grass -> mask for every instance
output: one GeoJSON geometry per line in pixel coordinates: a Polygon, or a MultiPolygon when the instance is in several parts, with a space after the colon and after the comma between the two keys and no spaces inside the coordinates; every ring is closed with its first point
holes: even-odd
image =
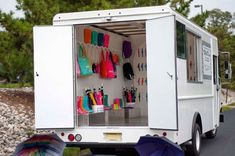
{"type": "Polygon", "coordinates": [[[224,112],[228,111],[232,109],[231,107],[226,105],[227,106],[223,106],[222,108],[222,112],[224,112]]]}
{"type": "Polygon", "coordinates": [[[66,147],[64,150],[63,156],[80,156],[80,148],[72,147],[66,147]]]}
{"type": "Polygon", "coordinates": [[[90,154],[90,150],[88,149],[79,150],[81,149],[77,147],[66,147],[64,150],[63,156],[79,156],[86,155],[90,154]]]}
{"type": "Polygon", "coordinates": [[[235,108],[235,103],[231,103],[233,104],[226,105],[222,107],[222,112],[225,112],[231,110],[235,108]]]}
{"type": "Polygon", "coordinates": [[[235,107],[235,103],[233,103],[231,104],[227,105],[230,106],[235,107]]]}
{"type": "Polygon", "coordinates": [[[29,87],[33,86],[29,83],[23,83],[25,84],[19,83],[3,83],[1,84],[0,82],[0,88],[18,88],[25,87],[29,87]]]}

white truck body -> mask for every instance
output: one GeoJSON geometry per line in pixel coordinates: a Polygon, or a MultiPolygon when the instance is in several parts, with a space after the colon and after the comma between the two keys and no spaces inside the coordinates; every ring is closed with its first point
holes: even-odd
{"type": "MultiPolygon", "coordinates": [[[[54,18],[52,26],[38,26],[34,27],[34,49],[35,93],[35,123],[36,129],[54,129],[58,135],[62,139],[67,143],[80,145],[101,144],[136,144],[140,136],[151,135],[157,135],[162,136],[165,131],[166,137],[175,143],[182,144],[192,139],[192,132],[193,124],[196,122],[200,125],[203,133],[215,129],[219,126],[220,104],[220,88],[218,70],[218,51],[217,38],[165,5],[164,6],[149,7],[82,12],[57,14],[54,18]],[[74,58],[75,58],[75,53],[78,49],[76,45],[82,41],[80,33],[85,25],[109,34],[115,42],[110,43],[110,49],[116,49],[121,52],[120,46],[123,38],[131,40],[134,52],[140,46],[146,47],[147,55],[146,62],[148,67],[145,75],[148,82],[145,88],[148,94],[146,106],[136,106],[136,112],[129,112],[131,117],[133,113],[133,122],[136,114],[140,114],[141,120],[137,120],[136,125],[132,124],[128,125],[124,122],[119,124],[112,123],[110,115],[115,114],[118,118],[118,112],[106,111],[94,119],[102,118],[103,122],[100,126],[88,116],[83,118],[78,117],[76,109],[76,98],[81,91],[88,84],[97,87],[103,84],[110,96],[113,94],[121,96],[120,89],[124,86],[123,77],[121,76],[114,80],[100,80],[96,76],[80,79],[76,77],[74,58]],[[184,59],[177,57],[177,44],[176,21],[184,25],[188,35],[193,34],[195,41],[197,54],[194,59],[194,65],[188,63],[187,54],[184,59]],[[144,25],[143,34],[129,34],[122,36],[102,28],[109,24],[130,23],[136,22],[138,26],[138,21],[144,25]],[[79,141],[68,141],[68,134],[79,134],[83,138],[79,141]],[[188,76],[192,72],[188,70],[189,66],[194,66],[194,81],[189,81],[188,76]],[[107,120],[111,120],[110,125],[108,124],[107,120]],[[143,118],[144,123],[139,124],[143,118]]],[[[138,60],[132,59],[133,67],[138,65],[134,63],[138,60]]],[[[122,73],[121,66],[116,71],[122,73]]],[[[125,114],[125,110],[119,110],[121,114],[125,114]]],[[[137,80],[133,80],[134,85],[138,84],[137,80]]],[[[125,34],[125,30],[120,33],[125,34]]]]}

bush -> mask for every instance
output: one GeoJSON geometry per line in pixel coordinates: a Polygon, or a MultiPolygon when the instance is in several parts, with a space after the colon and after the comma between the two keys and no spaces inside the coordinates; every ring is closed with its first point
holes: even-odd
{"type": "Polygon", "coordinates": [[[25,53],[23,52],[13,52],[5,55],[4,60],[0,68],[0,76],[8,80],[9,83],[22,83],[22,85],[27,82],[33,84],[33,71],[32,58],[25,53]]]}

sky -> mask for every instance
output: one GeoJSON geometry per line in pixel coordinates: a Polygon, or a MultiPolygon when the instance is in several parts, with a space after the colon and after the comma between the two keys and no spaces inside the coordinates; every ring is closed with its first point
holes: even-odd
{"type": "Polygon", "coordinates": [[[235,0],[193,0],[193,2],[191,4],[189,17],[195,16],[197,14],[201,12],[200,8],[195,8],[194,5],[203,5],[203,9],[204,11],[207,10],[211,10],[215,8],[218,8],[222,10],[223,11],[228,11],[232,13],[232,15],[235,11],[235,0]]]}
{"type": "MultiPolygon", "coordinates": [[[[190,12],[189,17],[191,17],[201,12],[200,8],[195,8],[194,5],[203,5],[204,12],[206,10],[212,10],[214,8],[219,8],[223,11],[228,11],[232,13],[234,13],[235,11],[235,0],[194,0],[191,4],[191,14],[190,12]]],[[[5,12],[9,12],[11,9],[14,13],[15,11],[15,17],[23,17],[23,13],[20,11],[16,11],[15,7],[16,3],[16,0],[0,0],[0,9],[5,12]]]]}

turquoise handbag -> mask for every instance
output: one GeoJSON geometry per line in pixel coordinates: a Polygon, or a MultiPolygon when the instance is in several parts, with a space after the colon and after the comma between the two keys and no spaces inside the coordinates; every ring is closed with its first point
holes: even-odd
{"type": "Polygon", "coordinates": [[[80,45],[79,49],[79,53],[78,62],[80,68],[80,72],[81,76],[88,76],[93,74],[92,70],[88,57],[87,57],[85,48],[80,45]]]}

